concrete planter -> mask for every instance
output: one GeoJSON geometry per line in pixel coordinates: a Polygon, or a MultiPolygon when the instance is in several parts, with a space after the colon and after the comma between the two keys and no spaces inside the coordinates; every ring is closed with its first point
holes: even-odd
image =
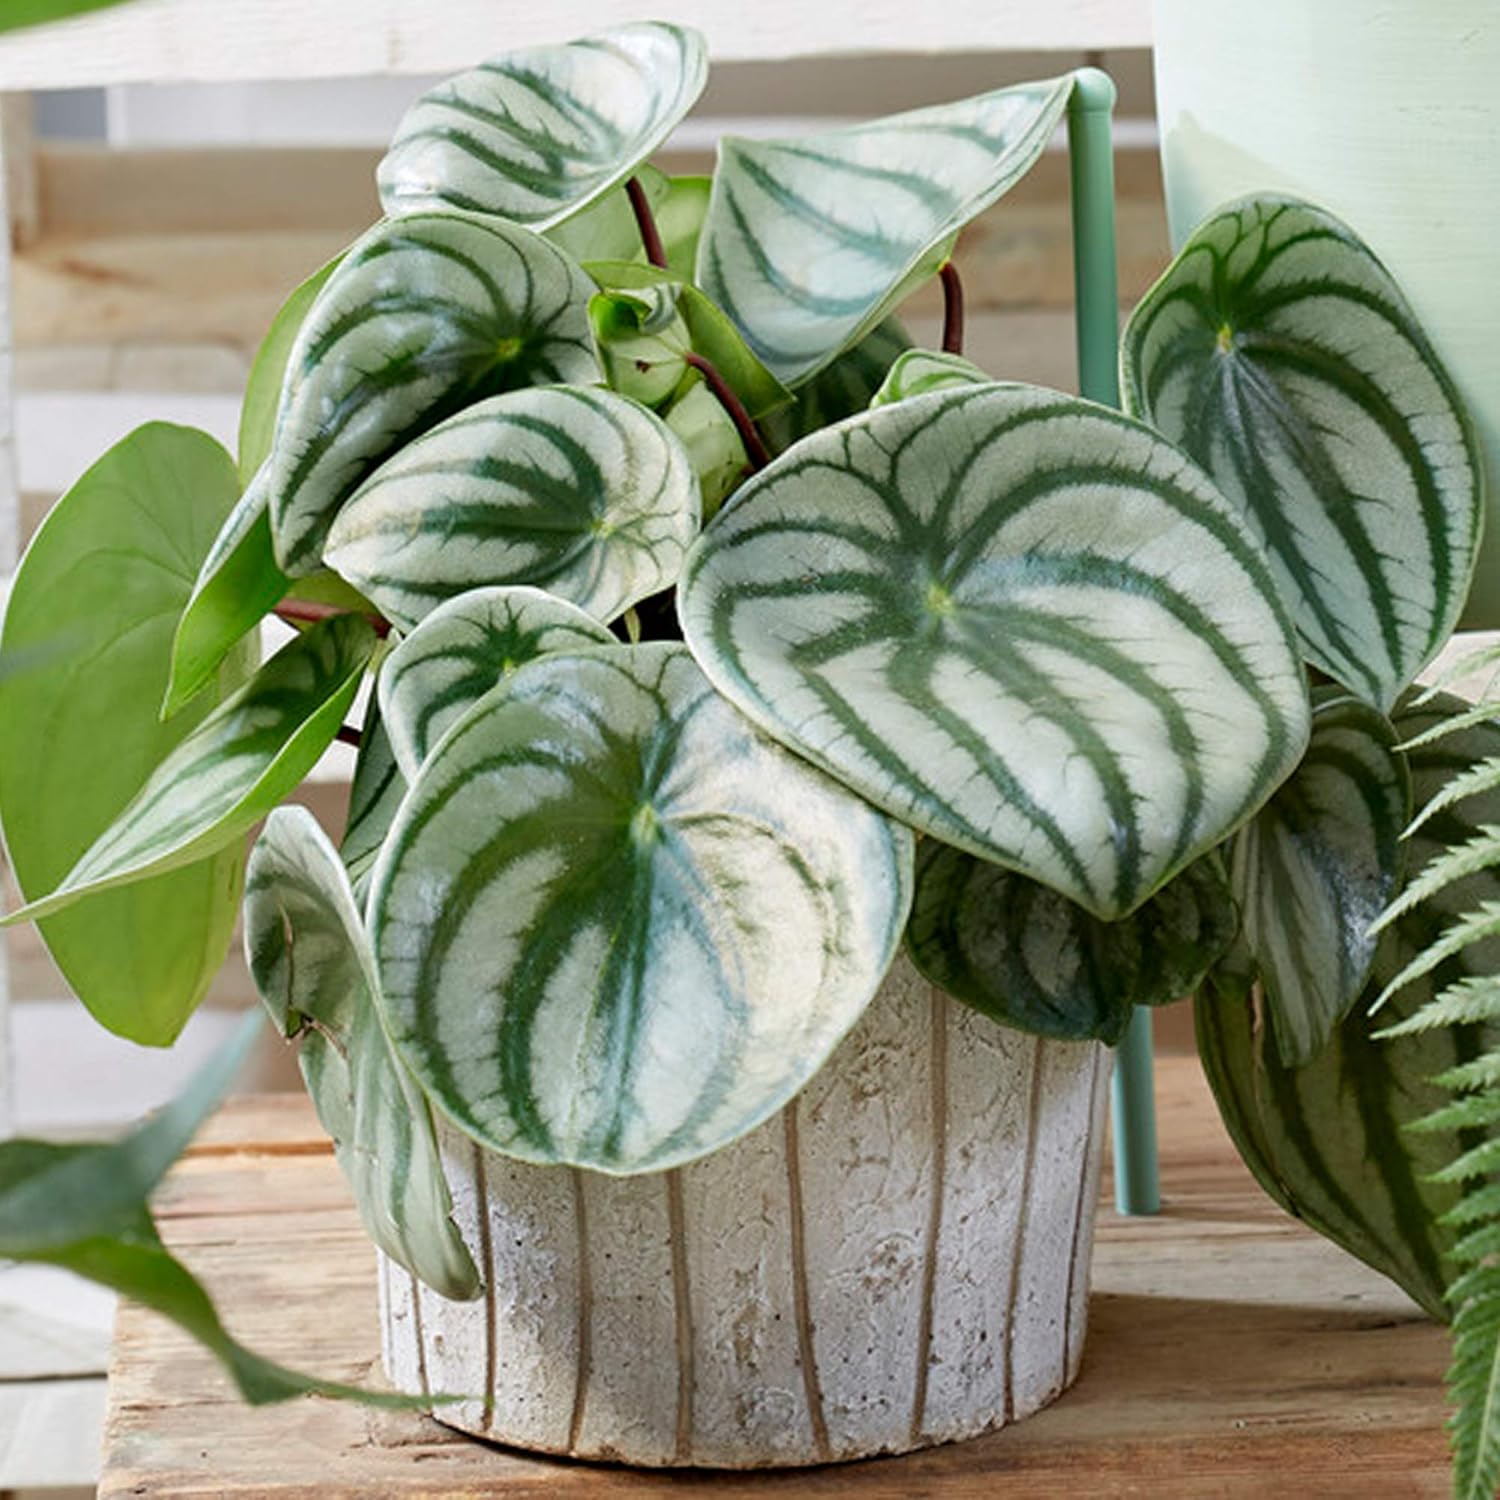
{"type": "Polygon", "coordinates": [[[528,1449],[643,1465],[746,1467],[811,1464],[906,1450],[978,1434],[1035,1412],[1076,1377],[1083,1343],[1109,1056],[1100,1045],[1045,1042],[994,1025],[936,992],[901,958],[861,1024],[791,1107],[727,1149],[677,1171],[626,1179],[511,1163],[445,1128],[442,1142],[460,1224],[489,1282],[486,1301],[450,1304],[383,1260],[381,1286],[386,1366],[402,1390],[490,1391],[490,1401],[438,1408],[439,1419],[474,1434],[528,1449]]]}
{"type": "Polygon", "coordinates": [[[1490,509],[1484,547],[1465,624],[1475,628],[1500,627],[1500,302],[1496,294],[1500,232],[1500,10],[1492,0],[1418,0],[1376,5],[1362,0],[1154,0],[1155,64],[1169,212],[1175,243],[1219,203],[1254,190],[1288,191],[1320,204],[1347,220],[1373,247],[1405,289],[1467,400],[1487,455],[1490,509]]]}

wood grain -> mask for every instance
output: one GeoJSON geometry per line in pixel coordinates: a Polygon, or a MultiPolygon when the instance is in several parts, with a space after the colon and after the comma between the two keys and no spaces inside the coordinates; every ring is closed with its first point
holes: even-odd
{"type": "MultiPolygon", "coordinates": [[[[445,1497],[569,1500],[692,1492],[728,1497],[859,1495],[864,1500],[989,1500],[1070,1494],[1167,1497],[1438,1497],[1447,1493],[1441,1378],[1447,1341],[1397,1290],[1275,1210],[1233,1157],[1193,1059],[1158,1063],[1165,1213],[1147,1221],[1100,1217],[1084,1368],[1076,1387],[1049,1410],[997,1435],[904,1458],[778,1475],[706,1477],[651,1474],[542,1460],[461,1439],[433,1421],[311,1401],[252,1411],[237,1404],[211,1362],[161,1320],[127,1307],[119,1317],[101,1498],[268,1497],[272,1500],[445,1497]]],[[[168,1183],[159,1206],[165,1234],[215,1291],[233,1328],[266,1354],[339,1378],[380,1381],[373,1258],[306,1102],[264,1098],[229,1105],[168,1183]]]]}

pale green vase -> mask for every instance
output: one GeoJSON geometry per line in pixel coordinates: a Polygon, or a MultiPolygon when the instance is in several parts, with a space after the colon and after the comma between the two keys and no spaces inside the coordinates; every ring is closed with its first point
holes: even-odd
{"type": "Polygon", "coordinates": [[[1401,283],[1464,394],[1485,452],[1488,486],[1486,535],[1464,624],[1474,628],[1500,627],[1500,136],[1500,0],[1154,0],[1156,74],[1170,225],[1174,244],[1217,205],[1253,190],[1296,193],[1336,213],[1366,239],[1401,283]]]}

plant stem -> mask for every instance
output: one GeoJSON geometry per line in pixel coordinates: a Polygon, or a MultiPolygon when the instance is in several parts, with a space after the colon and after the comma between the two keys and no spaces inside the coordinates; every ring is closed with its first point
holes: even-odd
{"type": "Polygon", "coordinates": [[[358,728],[348,725],[341,725],[337,731],[335,737],[337,741],[359,748],[362,746],[362,733],[358,728]]]}
{"type": "Polygon", "coordinates": [[[692,350],[683,354],[685,362],[700,372],[712,392],[734,424],[744,446],[752,468],[757,471],[771,462],[771,456],[753,420],[737,396],[711,361],[692,350]]]}
{"type": "Polygon", "coordinates": [[[644,250],[650,264],[665,269],[668,263],[663,243],[643,186],[637,177],[633,176],[626,181],[626,192],[637,222],[644,250]]]}
{"type": "MultiPolygon", "coordinates": [[[[289,598],[283,600],[274,607],[273,612],[277,617],[290,622],[303,623],[314,623],[353,612],[336,606],[317,602],[289,598]]],[[[384,638],[390,634],[391,626],[389,621],[378,615],[371,614],[366,616],[379,637],[384,638]]]]}
{"type": "Polygon", "coordinates": [[[964,301],[962,284],[957,269],[951,260],[943,263],[939,273],[944,295],[944,317],[942,337],[942,351],[949,354],[962,355],[964,339],[964,301]]]}

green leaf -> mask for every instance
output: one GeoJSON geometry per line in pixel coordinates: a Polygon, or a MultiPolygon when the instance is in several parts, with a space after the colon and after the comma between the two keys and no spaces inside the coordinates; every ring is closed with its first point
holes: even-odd
{"type": "Polygon", "coordinates": [[[1296,200],[1259,196],[1225,207],[1198,229],[1128,322],[1122,360],[1126,404],[1207,468],[1268,549],[1279,588],[1294,613],[1307,660],[1384,711],[1449,637],[1468,591],[1481,522],[1477,453],[1455,390],[1396,284],[1364,244],[1339,220],[1296,200]]]}
{"type": "Polygon", "coordinates": [[[992,378],[981,369],[959,355],[913,348],[901,354],[890,367],[883,382],[869,401],[873,408],[937,391],[988,383],[992,378]]]}
{"type": "Polygon", "coordinates": [[[525,662],[546,654],[617,644],[609,629],[577,607],[535,588],[517,586],[474,589],[434,609],[386,659],[378,676],[381,713],[397,764],[407,780],[415,780],[426,757],[446,731],[477,701],[525,662]]]}
{"type": "Polygon", "coordinates": [[[1189,994],[1234,939],[1239,921],[1222,874],[1211,859],[1197,861],[1130,917],[1115,923],[1102,922],[1048,887],[948,846],[926,839],[918,849],[915,897],[905,939],[914,963],[935,985],[994,1020],[1035,1034],[1071,1040],[1096,1039],[1115,1045],[1123,1036],[1135,1004],[1167,1004],[1189,994]]]}
{"type": "Polygon", "coordinates": [[[47,24],[121,4],[123,0],[7,0],[4,10],[0,12],[0,32],[36,25],[47,24]]]}
{"type": "Polygon", "coordinates": [[[378,693],[369,694],[352,783],[344,834],[339,853],[361,902],[382,845],[408,788],[398,766],[380,715],[378,693]]]}
{"type": "Polygon", "coordinates": [[[298,785],[336,735],[377,642],[372,627],[359,616],[343,615],[324,620],[283,647],[250,681],[212,713],[165,756],[128,805],[50,893],[5,918],[0,925],[47,916],[93,893],[170,871],[232,843],[298,785]]]}
{"type": "MultiPolygon", "coordinates": [[[[653,204],[654,214],[670,271],[685,282],[692,282],[696,268],[698,247],[710,202],[713,178],[709,175],[682,175],[669,178],[666,194],[659,204],[653,204]]],[[[603,252],[596,250],[579,259],[603,258],[603,252]]]]}
{"type": "Polygon", "coordinates": [[[664,414],[666,424],[683,446],[698,481],[705,521],[711,518],[750,471],[748,456],[737,427],[714,392],[696,379],[672,404],[664,414]]]}
{"type": "MultiPolygon", "coordinates": [[[[637,218],[626,188],[620,185],[596,198],[581,210],[542,231],[546,238],[578,262],[596,259],[645,261],[645,251],[637,218]]],[[[669,198],[672,179],[643,161],[631,174],[639,184],[654,215],[669,198]]]]}
{"type": "Polygon", "coordinates": [[[1206,479],[1146,428],[1090,403],[1031,387],[992,384],[920,397],[868,412],[800,443],[748,482],[690,552],[678,589],[683,634],[714,684],[768,732],[911,826],[1047,884],[1107,921],[1124,916],[1254,813],[1299,760],[1307,735],[1307,695],[1293,637],[1262,557],[1239,519],[1206,479]]]}
{"type": "Polygon", "coordinates": [[[464,1301],[479,1295],[483,1285],[451,1216],[452,1206],[426,1099],[393,1053],[378,1014],[378,976],[351,886],[337,853],[305,807],[275,809],[251,853],[246,882],[245,925],[247,958],[258,989],[284,1035],[301,1035],[299,1063],[320,1118],[331,1137],[366,1228],[377,1245],[443,1297],[464,1301]]]}
{"type": "Polygon", "coordinates": [[[370,897],[371,927],[393,1042],[436,1103],[479,1142],[526,1161],[569,1163],[615,1174],[663,1169],[705,1154],[746,1132],[784,1104],[819,1067],[875,994],[898,942],[910,899],[911,840],[904,830],[764,738],[717,696],[681,645],[661,643],[542,658],[523,667],[451,729],[427,761],[392,830],[370,897]]]}
{"type": "Polygon", "coordinates": [[[1260,971],[1269,1017],[1283,1062],[1293,1066],[1311,1061],[1364,990],[1375,958],[1376,941],[1369,928],[1396,891],[1401,865],[1400,837],[1411,811],[1410,779],[1404,759],[1395,748],[1395,732],[1383,715],[1334,685],[1314,691],[1311,741],[1300,765],[1256,817],[1234,838],[1229,857],[1230,882],[1244,915],[1245,942],[1260,971]]]}
{"type": "Polygon", "coordinates": [[[242,404],[238,440],[238,460],[241,483],[248,488],[271,453],[278,407],[288,364],[298,334],[319,293],[343,259],[343,251],[322,266],[295,288],[278,312],[252,363],[242,404]]]}
{"type": "Polygon", "coordinates": [[[446,207],[492,215],[542,230],[569,217],[617,186],[659,147],[696,101],[708,77],[705,38],[690,28],[644,21],[565,44],[519,51],[498,57],[427,92],[404,116],[376,177],[387,214],[446,207]]]}
{"type": "MultiPolygon", "coordinates": [[[[1500,1046],[1500,1022],[1411,1030],[1401,1024],[1446,990],[1500,971],[1500,923],[1492,924],[1492,935],[1441,963],[1388,998],[1379,1016],[1370,1013],[1385,986],[1463,914],[1500,899],[1500,870],[1492,868],[1458,881],[1438,897],[1395,919],[1379,949],[1370,984],[1324,1048],[1305,1066],[1284,1064],[1261,997],[1247,983],[1199,996],[1196,1013],[1200,1051],[1228,1130],[1261,1184],[1284,1208],[1392,1279],[1433,1315],[1443,1319],[1456,1231],[1445,1217],[1459,1200],[1459,1185],[1438,1177],[1475,1139],[1472,1133],[1414,1131],[1408,1125],[1436,1110],[1448,1097],[1438,1078],[1500,1046]],[[1391,1023],[1404,1034],[1386,1038],[1391,1023]]],[[[1455,778],[1500,752],[1500,726],[1476,726],[1408,753],[1414,801],[1423,806],[1455,778]]],[[[1413,871],[1500,820],[1500,793],[1492,791],[1446,809],[1410,837],[1408,859],[1413,871]]],[[[1401,703],[1392,717],[1397,736],[1407,740],[1468,707],[1446,693],[1430,704],[1401,703]]]]}
{"type": "Polygon", "coordinates": [[[380,222],[354,245],[326,283],[300,329],[289,360],[267,477],[272,529],[278,566],[295,577],[315,569],[324,537],[341,504],[379,464],[444,418],[490,396],[534,384],[597,378],[586,310],[592,284],[565,255],[539,236],[499,221],[428,212],[380,222]]]}
{"type": "Polygon", "coordinates": [[[629,291],[602,291],[589,300],[589,317],[602,368],[611,389],[656,410],[677,388],[688,368],[685,356],[690,348],[689,336],[677,308],[677,297],[671,287],[657,285],[629,291]]]}
{"type": "Polygon", "coordinates": [[[243,1064],[264,1023],[253,1015],[197,1075],[180,1098],[119,1143],[59,1145],[21,1138],[0,1142],[0,1254],[15,1260],[48,1263],[107,1286],[173,1320],[220,1359],[247,1401],[258,1405],[313,1392],[388,1407],[427,1406],[431,1400],[360,1389],[303,1375],[267,1361],[230,1338],[201,1284],[163,1247],[146,1205],[147,1196],[224,1094],[243,1064]]]}
{"type": "Polygon", "coordinates": [[[872,331],[906,293],[941,268],[960,229],[998,200],[1037,160],[1062,117],[1073,87],[1071,76],[1012,88],[798,139],[764,142],[725,135],[720,142],[712,196],[699,248],[696,282],[738,324],[754,353],[789,387],[803,383],[872,331]]]}
{"type": "MultiPolygon", "coordinates": [[[[48,513],[26,553],[11,589],[0,650],[37,664],[0,680],[0,817],[19,886],[31,897],[52,889],[124,807],[143,781],[214,705],[209,696],[166,726],[157,720],[174,624],[191,591],[198,565],[232,506],[238,488],[232,461],[213,439],[192,429],[153,424],[137,430],[100,459],[48,513]]],[[[169,1045],[206,991],[230,942],[237,907],[241,860],[239,850],[227,849],[184,869],[123,890],[101,894],[42,923],[41,934],[67,982],[102,1025],[139,1043],[169,1045]]],[[[245,667],[237,656],[224,669],[225,684],[233,687],[245,667]]]]}
{"type": "Polygon", "coordinates": [[[372,476],[341,511],[328,537],[325,556],[338,573],[362,590],[400,629],[410,629],[441,601],[480,586],[518,582],[543,587],[605,621],[674,582],[687,547],[699,529],[699,491],[686,453],[659,418],[627,399],[593,387],[551,387],[519,391],[478,404],[413,442],[372,476]]]}

